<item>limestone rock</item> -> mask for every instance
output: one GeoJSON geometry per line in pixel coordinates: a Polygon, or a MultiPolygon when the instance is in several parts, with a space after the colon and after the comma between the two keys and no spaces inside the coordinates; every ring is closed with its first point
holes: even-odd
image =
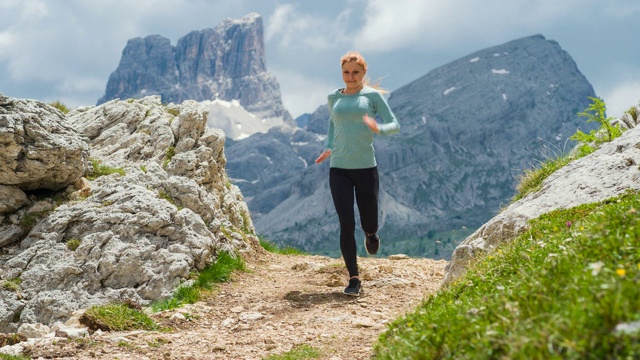
{"type": "Polygon", "coordinates": [[[20,208],[28,202],[27,196],[24,192],[17,187],[13,186],[0,185],[0,214],[6,213],[10,213],[20,208]]]}
{"type": "Polygon", "coordinates": [[[42,324],[31,324],[23,323],[18,329],[17,334],[23,335],[27,338],[38,338],[43,337],[49,333],[51,329],[47,326],[42,324]]]}
{"type": "MultiPolygon", "coordinates": [[[[20,278],[18,291],[0,290],[0,332],[13,332],[22,324],[39,323],[49,326],[57,322],[64,322],[77,310],[116,301],[127,301],[142,305],[167,297],[194,272],[215,261],[219,251],[250,251],[257,241],[249,211],[237,186],[230,184],[225,170],[224,133],[206,127],[208,107],[194,101],[165,105],[161,103],[159,95],[132,101],[114,100],[99,106],[71,111],[65,121],[88,140],[93,166],[121,170],[95,178],[82,178],[80,174],[70,182],[71,186],[60,193],[69,195],[60,203],[47,199],[30,202],[4,219],[1,224],[0,233],[10,232],[28,213],[42,216],[18,241],[14,235],[4,249],[8,255],[0,255],[0,281],[20,278]],[[17,224],[9,224],[13,218],[17,224]]],[[[64,329],[66,336],[74,336],[64,329]]]]}
{"type": "Polygon", "coordinates": [[[13,185],[23,190],[46,189],[56,190],[66,187],[84,174],[88,167],[89,154],[87,142],[64,121],[64,115],[58,110],[48,105],[38,101],[9,98],[0,94],[0,143],[2,147],[0,154],[0,185],[13,185]]]}
{"type": "Polygon", "coordinates": [[[510,240],[528,228],[527,221],[554,210],[574,207],[583,204],[597,202],[620,195],[631,189],[640,191],[640,169],[637,164],[640,163],[640,127],[633,127],[611,142],[603,144],[601,148],[589,155],[571,162],[551,175],[544,181],[540,190],[530,194],[512,204],[473,233],[456,248],[446,270],[444,283],[451,282],[465,273],[469,262],[474,258],[486,254],[499,245],[510,240]]]}

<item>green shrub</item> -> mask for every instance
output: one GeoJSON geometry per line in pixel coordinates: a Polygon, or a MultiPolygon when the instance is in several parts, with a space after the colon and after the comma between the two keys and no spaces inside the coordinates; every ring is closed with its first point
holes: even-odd
{"type": "Polygon", "coordinates": [[[213,290],[215,284],[226,282],[230,279],[233,272],[237,270],[242,271],[246,271],[246,266],[243,259],[238,256],[233,256],[226,252],[219,252],[217,261],[206,267],[197,277],[194,283],[189,286],[180,286],[174,293],[171,299],[166,300],[152,304],[152,310],[159,311],[173,309],[185,304],[191,304],[200,300],[203,291],[208,291],[213,290]]]}
{"type": "Polygon", "coordinates": [[[474,264],[464,276],[432,295],[412,313],[396,320],[380,338],[374,349],[377,359],[627,359],[640,357],[640,334],[616,331],[616,325],[640,321],[640,253],[638,243],[640,236],[640,197],[636,192],[605,201],[551,212],[531,221],[529,230],[474,264]]]}
{"type": "Polygon", "coordinates": [[[613,126],[609,123],[614,119],[605,117],[606,109],[606,105],[603,100],[593,97],[588,97],[593,101],[585,111],[578,113],[579,116],[587,118],[587,122],[596,122],[600,124],[599,128],[596,130],[591,130],[589,134],[587,134],[579,130],[577,130],[575,134],[570,137],[570,139],[580,142],[579,152],[586,155],[592,152],[605,142],[609,142],[620,136],[622,133],[622,129],[618,126],[613,126]]]}

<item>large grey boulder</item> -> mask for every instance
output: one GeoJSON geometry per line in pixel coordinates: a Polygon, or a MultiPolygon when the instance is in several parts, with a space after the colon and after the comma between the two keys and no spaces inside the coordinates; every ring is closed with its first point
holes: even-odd
{"type": "Polygon", "coordinates": [[[116,301],[130,301],[143,305],[171,296],[176,287],[188,281],[191,274],[214,262],[219,251],[240,252],[251,251],[257,240],[249,212],[238,187],[230,183],[225,170],[224,135],[220,130],[207,128],[207,107],[193,101],[163,105],[158,95],[133,101],[115,100],[96,107],[78,109],[70,112],[66,122],[89,140],[94,170],[121,170],[91,180],[81,179],[56,196],[65,198],[60,204],[48,200],[31,201],[4,219],[3,224],[23,224],[26,214],[39,214],[43,216],[15,244],[3,246],[0,256],[0,281],[17,284],[0,290],[0,332],[13,332],[23,323],[42,323],[48,326],[67,319],[73,311],[95,305],[116,301]]]}
{"type": "Polygon", "coordinates": [[[557,209],[565,209],[589,203],[597,202],[620,195],[631,189],[640,191],[640,127],[636,127],[637,120],[625,115],[624,120],[617,119],[612,123],[626,122],[625,128],[631,128],[620,137],[611,142],[605,144],[595,152],[587,156],[571,162],[551,175],[544,181],[540,190],[530,194],[515,202],[491,219],[457,246],[446,269],[444,284],[455,280],[466,272],[471,260],[487,254],[503,243],[511,241],[514,237],[528,229],[528,221],[557,209]]]}
{"type": "Polygon", "coordinates": [[[10,98],[0,94],[0,146],[2,150],[0,154],[0,185],[13,185],[23,190],[46,189],[56,190],[66,187],[84,174],[87,169],[89,153],[87,143],[70,127],[64,121],[64,115],[58,110],[47,104],[38,101],[10,98]]]}

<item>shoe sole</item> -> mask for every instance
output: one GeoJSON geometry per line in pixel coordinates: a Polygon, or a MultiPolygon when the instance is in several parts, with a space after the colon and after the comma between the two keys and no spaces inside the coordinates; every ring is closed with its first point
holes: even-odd
{"type": "Polygon", "coordinates": [[[356,293],[351,293],[344,292],[342,293],[348,296],[357,297],[361,296],[360,295],[360,292],[356,293]]]}
{"type": "MultiPolygon", "coordinates": [[[[367,239],[365,236],[364,245],[365,249],[367,253],[368,254],[372,256],[376,255],[378,251],[375,252],[376,253],[371,253],[368,248],[367,245],[367,239]]],[[[379,251],[380,245],[380,238],[378,241],[378,249],[379,251]]]]}

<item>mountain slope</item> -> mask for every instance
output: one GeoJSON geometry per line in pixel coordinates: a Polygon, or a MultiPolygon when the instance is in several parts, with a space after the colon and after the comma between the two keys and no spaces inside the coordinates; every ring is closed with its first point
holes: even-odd
{"type": "MultiPolygon", "coordinates": [[[[589,96],[595,96],[593,89],[571,58],[556,42],[539,35],[535,35],[476,52],[433,70],[421,78],[393,92],[389,98],[389,103],[401,123],[401,134],[388,137],[377,137],[374,142],[381,176],[381,232],[388,246],[408,239],[414,255],[447,258],[458,240],[469,234],[465,228],[476,228],[490,217],[514,195],[514,179],[522,170],[555,153],[568,149],[567,138],[579,128],[585,131],[594,128],[576,115],[589,105],[589,96]]],[[[275,240],[318,253],[337,255],[337,223],[328,188],[328,164],[318,166],[307,160],[307,168],[286,180],[288,196],[274,197],[272,204],[255,207],[250,199],[247,204],[256,216],[256,230],[275,240]]],[[[319,134],[326,133],[326,105],[311,115],[307,129],[319,134]]],[[[280,173],[280,168],[270,168],[273,177],[280,173]]],[[[238,184],[244,193],[246,186],[238,184]]]]}

